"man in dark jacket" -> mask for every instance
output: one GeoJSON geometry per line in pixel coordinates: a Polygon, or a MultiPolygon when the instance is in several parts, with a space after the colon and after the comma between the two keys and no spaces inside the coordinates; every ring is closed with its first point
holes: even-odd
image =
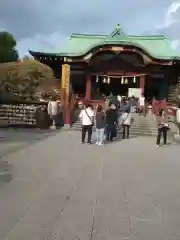
{"type": "Polygon", "coordinates": [[[111,104],[110,108],[106,111],[106,118],[107,130],[107,134],[106,139],[109,141],[113,141],[113,137],[114,138],[116,137],[116,133],[117,117],[117,110],[114,104],[111,104]]]}

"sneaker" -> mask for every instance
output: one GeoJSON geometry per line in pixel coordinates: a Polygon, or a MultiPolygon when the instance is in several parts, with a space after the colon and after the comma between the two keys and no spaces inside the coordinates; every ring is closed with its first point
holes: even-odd
{"type": "Polygon", "coordinates": [[[90,145],[93,143],[89,142],[87,143],[90,145]]]}
{"type": "Polygon", "coordinates": [[[160,145],[155,145],[158,147],[160,147],[160,145]]]}
{"type": "Polygon", "coordinates": [[[84,144],[83,140],[82,142],[81,140],[81,144],[84,144]]]}
{"type": "Polygon", "coordinates": [[[162,145],[165,147],[168,145],[166,144],[162,145]]]}
{"type": "Polygon", "coordinates": [[[104,147],[104,144],[100,143],[99,142],[99,146],[104,147]]]}
{"type": "Polygon", "coordinates": [[[96,145],[99,145],[99,142],[97,140],[96,145]]]}

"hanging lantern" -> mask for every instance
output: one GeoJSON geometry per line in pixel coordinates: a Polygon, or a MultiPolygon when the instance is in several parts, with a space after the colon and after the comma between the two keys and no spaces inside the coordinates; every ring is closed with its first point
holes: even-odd
{"type": "Polygon", "coordinates": [[[124,84],[124,78],[122,76],[121,80],[121,84],[124,84]]]}
{"type": "Polygon", "coordinates": [[[136,77],[134,75],[133,82],[134,83],[136,83],[136,77]]]}
{"type": "Polygon", "coordinates": [[[125,84],[128,84],[128,79],[126,77],[125,82],[125,84]]]}
{"type": "Polygon", "coordinates": [[[106,83],[106,78],[104,76],[103,83],[106,83]]]}
{"type": "Polygon", "coordinates": [[[99,81],[99,77],[97,75],[96,77],[96,83],[100,82],[99,81]]]}
{"type": "Polygon", "coordinates": [[[107,82],[109,85],[110,83],[110,77],[108,77],[107,82]]]}

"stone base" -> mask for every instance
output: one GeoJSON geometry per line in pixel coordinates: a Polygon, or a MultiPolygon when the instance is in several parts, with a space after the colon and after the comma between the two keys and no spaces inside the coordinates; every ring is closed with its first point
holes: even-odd
{"type": "Polygon", "coordinates": [[[180,143],[180,134],[174,134],[174,138],[176,141],[176,142],[180,143]]]}
{"type": "Polygon", "coordinates": [[[53,125],[51,126],[50,127],[51,130],[56,130],[56,126],[53,125]]]}
{"type": "Polygon", "coordinates": [[[64,124],[63,129],[66,129],[64,130],[69,129],[71,128],[71,125],[69,124],[64,124]]]}

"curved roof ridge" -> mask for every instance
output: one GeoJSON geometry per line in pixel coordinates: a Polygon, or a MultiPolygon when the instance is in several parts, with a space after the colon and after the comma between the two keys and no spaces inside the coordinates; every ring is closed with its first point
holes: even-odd
{"type": "Polygon", "coordinates": [[[107,34],[97,34],[83,33],[71,33],[70,38],[80,38],[78,37],[84,38],[88,37],[90,38],[97,37],[95,38],[103,37],[101,38],[105,37],[104,38],[108,36],[107,34]]]}
{"type": "Polygon", "coordinates": [[[167,37],[163,35],[129,35],[125,37],[130,38],[143,39],[143,40],[147,39],[151,40],[152,39],[158,39],[163,40],[167,39],[167,37]]]}

